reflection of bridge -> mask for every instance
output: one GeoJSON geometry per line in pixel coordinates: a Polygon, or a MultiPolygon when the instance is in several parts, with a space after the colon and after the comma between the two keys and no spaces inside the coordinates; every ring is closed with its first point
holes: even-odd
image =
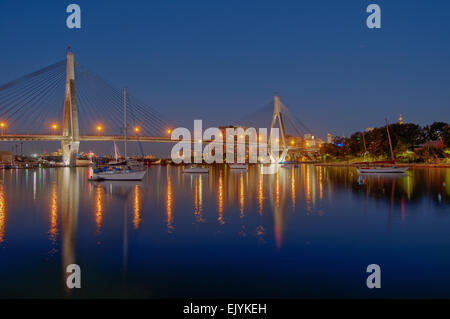
{"type": "MultiPolygon", "coordinates": [[[[74,61],[74,56],[70,51],[65,60],[25,76],[19,79],[0,86],[0,126],[1,130],[0,141],[61,141],[63,160],[66,164],[73,165],[79,152],[80,141],[125,141],[171,143],[177,142],[169,137],[172,125],[155,111],[136,100],[124,91],[117,90],[99,77],[74,61]],[[115,134],[103,134],[105,130],[103,121],[109,121],[108,133],[113,133],[113,128],[117,129],[115,134]],[[58,101],[62,96],[62,89],[64,89],[64,106],[61,110],[58,106],[58,101]],[[42,131],[35,134],[30,134],[30,128],[36,129],[42,131]],[[75,90],[75,75],[77,75],[77,90],[75,90]],[[62,118],[62,124],[60,128],[57,120],[62,118]],[[133,134],[128,133],[132,130],[133,134]]],[[[271,128],[275,127],[278,119],[280,131],[280,145],[283,152],[279,159],[284,160],[288,150],[302,150],[296,143],[289,142],[285,130],[285,119],[293,123],[287,109],[276,95],[274,103],[271,128]]],[[[208,139],[201,142],[208,143],[208,139]]]]}

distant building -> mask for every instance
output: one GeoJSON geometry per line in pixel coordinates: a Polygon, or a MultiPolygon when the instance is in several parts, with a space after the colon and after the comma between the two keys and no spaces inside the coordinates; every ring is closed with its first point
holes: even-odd
{"type": "Polygon", "coordinates": [[[329,133],[327,133],[327,142],[328,144],[332,144],[334,141],[334,137],[329,133]]]}
{"type": "Polygon", "coordinates": [[[403,124],[403,121],[402,114],[400,114],[398,120],[398,124],[401,124],[399,125],[403,124]]]}

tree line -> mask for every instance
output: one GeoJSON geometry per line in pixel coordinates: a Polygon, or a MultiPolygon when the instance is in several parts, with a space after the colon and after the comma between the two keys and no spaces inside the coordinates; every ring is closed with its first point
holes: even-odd
{"type": "MultiPolygon", "coordinates": [[[[416,124],[410,123],[401,124],[397,123],[388,125],[389,131],[396,160],[406,162],[424,162],[432,160],[446,159],[450,159],[450,127],[448,123],[444,122],[434,122],[433,124],[422,127],[416,124]]],[[[356,157],[363,157],[367,159],[376,160],[391,159],[389,144],[388,134],[385,126],[362,132],[355,132],[349,138],[335,136],[333,143],[327,143],[322,145],[320,153],[323,160],[344,159],[350,159],[356,157]]]]}

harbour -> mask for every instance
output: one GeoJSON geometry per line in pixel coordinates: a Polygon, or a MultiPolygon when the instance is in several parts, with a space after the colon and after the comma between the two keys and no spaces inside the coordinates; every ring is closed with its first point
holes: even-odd
{"type": "Polygon", "coordinates": [[[208,174],[182,174],[183,166],[155,165],[146,167],[147,173],[142,181],[116,181],[88,182],[91,168],[45,168],[30,170],[0,170],[0,274],[2,298],[180,298],[256,297],[261,298],[305,297],[369,297],[370,292],[362,284],[365,279],[364,266],[377,259],[386,271],[384,282],[388,288],[379,294],[384,297],[416,297],[425,294],[434,298],[448,297],[446,273],[450,263],[446,255],[450,217],[447,213],[450,197],[450,168],[413,168],[404,175],[360,176],[353,167],[323,167],[300,163],[298,167],[279,168],[274,175],[263,175],[258,165],[250,165],[247,171],[229,169],[226,165],[212,165],[208,174]],[[65,286],[65,264],[78,263],[84,270],[81,289],[68,290],[65,286]],[[412,275],[421,272],[420,280],[411,280],[412,275]],[[439,290],[434,283],[438,278],[442,284],[439,290]]]}

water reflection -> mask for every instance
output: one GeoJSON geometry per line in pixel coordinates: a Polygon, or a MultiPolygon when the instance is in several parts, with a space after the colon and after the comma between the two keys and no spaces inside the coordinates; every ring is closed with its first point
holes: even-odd
{"type": "Polygon", "coordinates": [[[102,233],[101,232],[102,223],[103,219],[103,189],[101,185],[97,184],[95,188],[96,189],[95,194],[95,212],[96,232],[98,234],[102,233]]]}
{"type": "Polygon", "coordinates": [[[49,229],[50,239],[54,245],[56,242],[58,231],[58,202],[57,185],[55,180],[52,185],[51,201],[50,210],[50,227],[49,229]]]}
{"type": "Polygon", "coordinates": [[[190,176],[195,179],[194,180],[195,195],[194,198],[194,210],[195,222],[197,223],[201,223],[205,221],[202,216],[202,211],[203,189],[203,175],[199,174],[194,175],[196,176],[190,176]]]}
{"type": "Polygon", "coordinates": [[[134,192],[133,209],[133,222],[134,228],[136,231],[139,227],[141,220],[140,209],[141,211],[141,204],[140,187],[136,184],[134,188],[134,192]]]}
{"type": "Polygon", "coordinates": [[[221,169],[219,170],[218,187],[217,201],[218,205],[218,222],[223,225],[225,222],[223,218],[224,202],[224,196],[223,191],[224,193],[223,180],[223,170],[221,169]]]}
{"type": "Polygon", "coordinates": [[[167,166],[167,182],[166,201],[166,205],[167,225],[167,229],[168,233],[172,233],[173,229],[174,231],[173,218],[172,212],[173,206],[173,197],[172,182],[172,178],[170,172],[170,166],[167,166]]]}
{"type": "MultiPolygon", "coordinates": [[[[148,250],[159,256],[154,261],[163,269],[162,260],[176,259],[191,242],[205,251],[205,255],[214,254],[214,245],[220,245],[227,254],[240,249],[237,240],[247,249],[264,246],[265,255],[275,251],[288,254],[310,241],[315,235],[319,238],[334,235],[336,240],[353,230],[354,241],[365,241],[364,232],[368,231],[365,216],[373,213],[371,222],[388,232],[404,226],[405,233],[414,221],[413,214],[422,214],[424,220],[438,228],[441,220],[446,221],[450,196],[450,169],[415,169],[403,175],[358,175],[354,168],[317,166],[303,164],[298,167],[278,167],[274,175],[263,175],[261,167],[251,165],[247,172],[232,172],[225,166],[212,166],[210,174],[183,174],[179,166],[151,167],[144,182],[108,182],[94,183],[87,181],[87,170],[66,168],[4,172],[0,188],[0,255],[18,263],[22,262],[10,247],[26,246],[29,241],[33,241],[33,249],[39,249],[40,245],[48,249],[49,238],[53,247],[60,243],[61,250],[52,253],[62,265],[64,279],[66,266],[75,262],[101,263],[102,259],[93,257],[97,253],[105,258],[117,255],[119,260],[109,260],[112,269],[117,263],[125,274],[135,261],[134,271],[143,271],[138,262],[148,265],[148,250]],[[101,240],[102,245],[91,245],[101,240]],[[40,215],[43,223],[37,220],[40,215]]],[[[21,248],[24,255],[39,256],[26,248],[21,248]]],[[[245,259],[247,253],[241,252],[240,258],[245,259]]]]}
{"type": "MultiPolygon", "coordinates": [[[[79,210],[80,191],[79,178],[77,172],[68,168],[63,168],[57,172],[62,174],[61,179],[61,226],[62,256],[61,256],[63,272],[65,281],[67,275],[66,270],[68,265],[76,263],[75,249],[79,210]]],[[[66,293],[70,293],[72,291],[64,285],[66,293]]],[[[34,199],[36,196],[34,187],[34,189],[34,199]]],[[[35,184],[36,179],[34,179],[35,184]]]]}
{"type": "Polygon", "coordinates": [[[3,182],[0,182],[0,246],[4,241],[5,228],[6,220],[6,211],[5,194],[3,182]]]}

